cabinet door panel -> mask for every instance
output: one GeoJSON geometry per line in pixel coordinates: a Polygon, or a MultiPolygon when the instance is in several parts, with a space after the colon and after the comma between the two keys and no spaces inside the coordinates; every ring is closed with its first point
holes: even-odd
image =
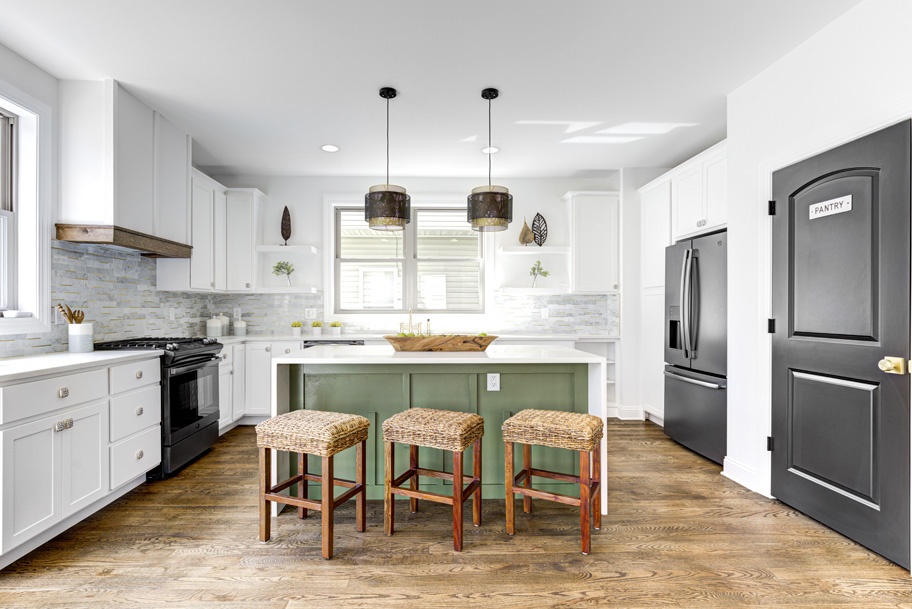
{"type": "Polygon", "coordinates": [[[62,517],[68,516],[103,496],[107,492],[108,468],[107,450],[108,438],[108,402],[104,401],[69,413],[65,417],[72,420],[72,426],[60,433],[62,459],[61,463],[62,517]]]}
{"type": "Polygon", "coordinates": [[[220,428],[228,424],[232,421],[233,412],[232,408],[233,396],[232,370],[230,365],[220,366],[219,381],[219,424],[220,428]]]}
{"type": "Polygon", "coordinates": [[[271,370],[272,346],[267,343],[253,343],[247,345],[246,378],[246,402],[244,414],[251,415],[269,415],[271,411],[271,370]]]}
{"type": "Polygon", "coordinates": [[[213,246],[213,220],[214,190],[194,179],[193,183],[191,205],[191,224],[192,244],[193,248],[190,261],[190,285],[191,289],[210,290],[214,289],[213,246]]]}
{"type": "Polygon", "coordinates": [[[727,224],[728,182],[727,155],[716,158],[708,160],[704,165],[704,175],[706,194],[706,230],[727,224]]]}
{"type": "Polygon", "coordinates": [[[59,418],[51,417],[27,424],[10,428],[0,433],[3,459],[2,474],[2,550],[5,552],[60,521],[60,433],[53,430],[59,418]]]}
{"type": "Polygon", "coordinates": [[[227,287],[227,278],[228,274],[227,265],[227,220],[226,216],[227,210],[227,199],[224,193],[216,191],[213,195],[213,236],[214,242],[213,257],[214,289],[224,291],[227,287]]]}
{"type": "Polygon", "coordinates": [[[232,393],[231,416],[232,420],[236,420],[244,414],[246,397],[246,351],[244,345],[238,345],[234,347],[234,373],[232,376],[232,393]]]}
{"type": "Polygon", "coordinates": [[[228,195],[227,202],[227,228],[226,232],[227,252],[227,289],[231,291],[252,291],[254,280],[254,236],[255,224],[253,195],[248,193],[233,193],[228,195]]]}
{"type": "Polygon", "coordinates": [[[702,165],[697,166],[672,179],[673,236],[676,241],[682,236],[696,232],[702,228],[700,224],[704,217],[703,194],[703,182],[702,165]]]}
{"type": "Polygon", "coordinates": [[[664,286],[665,274],[664,268],[665,248],[671,243],[670,230],[671,204],[671,182],[666,182],[642,195],[641,210],[641,280],[642,288],[664,286]]]}
{"type": "Polygon", "coordinates": [[[618,197],[614,195],[577,195],[571,199],[572,237],[571,260],[571,289],[575,292],[605,292],[618,289],[618,197]]]}

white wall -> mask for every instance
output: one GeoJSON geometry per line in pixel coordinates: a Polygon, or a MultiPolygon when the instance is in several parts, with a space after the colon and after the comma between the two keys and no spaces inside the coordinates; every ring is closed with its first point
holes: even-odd
{"type": "Polygon", "coordinates": [[[908,29],[912,21],[912,4],[906,0],[865,0],[750,81],[728,96],[729,188],[729,340],[728,440],[724,474],[753,490],[768,495],[770,490],[770,461],[765,442],[770,428],[769,385],[769,339],[764,326],[769,314],[769,221],[765,213],[772,171],[912,115],[912,80],[909,76],[912,42],[908,29]]]}

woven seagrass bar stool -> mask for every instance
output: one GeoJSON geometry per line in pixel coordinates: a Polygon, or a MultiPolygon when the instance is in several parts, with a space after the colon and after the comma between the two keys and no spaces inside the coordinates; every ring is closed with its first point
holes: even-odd
{"type": "Polygon", "coordinates": [[[328,560],[333,554],[333,519],[335,509],[353,497],[356,497],[356,531],[364,532],[366,511],[365,496],[366,444],[370,423],[367,418],[349,414],[308,410],[299,410],[271,418],[256,426],[260,473],[259,508],[259,540],[264,543],[270,539],[271,503],[280,503],[298,507],[298,518],[306,518],[308,509],[320,511],[322,518],[322,557],[328,560]],[[272,450],[298,453],[298,474],[273,486],[271,480],[272,450]],[[356,445],[356,481],[334,478],[334,455],[356,445]],[[322,475],[307,474],[308,454],[322,457],[322,475]],[[308,481],[321,482],[321,499],[317,501],[308,499],[308,481]],[[298,485],[297,497],[278,494],[294,484],[298,485]],[[334,486],[349,488],[338,497],[334,496],[334,486]]]}
{"type": "Polygon", "coordinates": [[[601,526],[600,474],[601,464],[601,442],[603,435],[603,422],[597,417],[592,415],[558,411],[527,409],[520,412],[506,420],[502,426],[505,449],[506,528],[508,535],[515,533],[514,510],[514,494],[523,494],[523,512],[531,513],[531,497],[580,507],[581,544],[583,554],[589,554],[591,547],[590,525],[598,530],[601,526]],[[578,451],[580,460],[580,475],[576,476],[532,468],[531,463],[531,445],[537,445],[578,451]],[[541,491],[531,487],[532,476],[577,483],[579,487],[579,498],[557,493],[541,491]],[[514,443],[522,444],[523,464],[522,470],[514,476],[514,443]]]}
{"type": "Polygon", "coordinates": [[[386,535],[393,535],[395,522],[394,505],[394,494],[409,497],[411,513],[417,512],[419,499],[452,505],[453,537],[454,551],[461,551],[463,543],[463,504],[469,497],[473,496],[473,522],[476,527],[481,524],[481,468],[482,456],[481,441],[484,430],[484,419],[476,414],[423,408],[412,408],[388,418],[382,425],[385,455],[384,525],[386,535]],[[452,452],[453,474],[419,467],[418,450],[420,446],[434,448],[452,452]],[[453,481],[452,496],[418,490],[419,476],[453,481]],[[409,468],[395,479],[394,443],[409,444],[409,468]],[[471,476],[463,475],[463,464],[464,452],[469,446],[473,446],[473,472],[471,476]],[[403,486],[408,481],[409,489],[403,486]]]}

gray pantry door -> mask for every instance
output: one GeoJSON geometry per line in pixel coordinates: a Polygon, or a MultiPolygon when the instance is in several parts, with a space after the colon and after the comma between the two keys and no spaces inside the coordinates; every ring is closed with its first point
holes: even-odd
{"type": "Polygon", "coordinates": [[[910,378],[908,372],[910,329],[910,121],[905,121],[773,173],[774,215],[772,219],[773,292],[772,383],[772,494],[778,499],[904,567],[910,568],[910,378]]]}

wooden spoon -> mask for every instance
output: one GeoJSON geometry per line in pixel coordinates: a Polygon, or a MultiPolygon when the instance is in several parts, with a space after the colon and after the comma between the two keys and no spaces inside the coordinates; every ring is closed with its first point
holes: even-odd
{"type": "Polygon", "coordinates": [[[72,324],[73,320],[70,314],[65,308],[64,310],[64,305],[58,303],[57,308],[61,314],[67,321],[67,323],[72,324]]]}
{"type": "Polygon", "coordinates": [[[74,321],[76,324],[80,324],[83,322],[85,315],[83,311],[78,309],[73,312],[73,317],[74,321]]]}

